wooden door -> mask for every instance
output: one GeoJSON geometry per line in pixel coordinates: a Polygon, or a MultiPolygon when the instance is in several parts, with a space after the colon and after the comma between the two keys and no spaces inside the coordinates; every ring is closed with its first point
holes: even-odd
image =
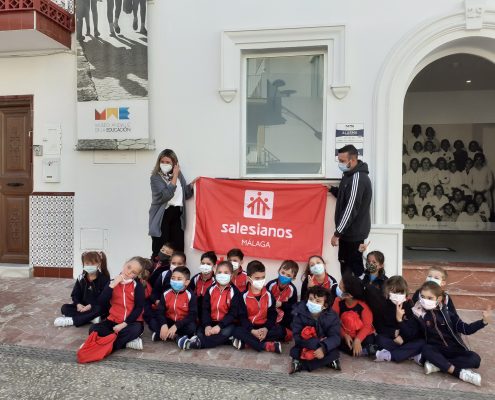
{"type": "Polygon", "coordinates": [[[31,102],[7,101],[0,100],[0,263],[18,263],[27,264],[29,260],[29,196],[32,192],[33,185],[32,178],[32,152],[31,133],[32,129],[31,102]]]}

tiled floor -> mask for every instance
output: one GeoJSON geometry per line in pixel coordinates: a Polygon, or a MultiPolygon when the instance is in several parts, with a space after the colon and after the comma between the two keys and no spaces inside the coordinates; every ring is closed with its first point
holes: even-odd
{"type": "MultiPolygon", "coordinates": [[[[61,303],[70,301],[70,292],[73,284],[72,280],[64,279],[34,278],[32,279],[4,279],[0,288],[0,342],[42,348],[76,350],[84,340],[87,334],[87,328],[57,328],[53,326],[53,319],[59,315],[61,303]]],[[[450,389],[495,394],[495,350],[492,345],[495,331],[494,326],[489,326],[473,336],[467,338],[467,342],[472,349],[480,353],[482,358],[482,365],[479,371],[482,376],[482,387],[478,388],[441,373],[425,376],[420,367],[408,361],[401,364],[389,363],[376,363],[366,359],[356,359],[343,355],[342,360],[343,371],[338,374],[343,379],[383,382],[437,389],[450,389]]],[[[290,346],[285,344],[283,355],[268,353],[257,353],[250,350],[238,351],[228,346],[217,349],[183,352],[172,343],[151,343],[149,331],[144,330],[144,351],[123,350],[112,357],[126,356],[147,359],[163,360],[165,362],[179,362],[228,367],[233,367],[282,372],[287,371],[289,362],[288,353],[290,346]]],[[[460,314],[467,322],[480,318],[480,312],[464,311],[460,314]]],[[[335,371],[325,370],[313,374],[337,374],[335,371]]]]}
{"type": "Polygon", "coordinates": [[[404,231],[403,244],[404,245],[403,254],[404,260],[415,261],[444,261],[482,263],[492,264],[495,259],[495,248],[493,245],[495,237],[495,232],[482,231],[482,232],[422,231],[404,231]],[[426,251],[410,250],[405,246],[445,247],[451,248],[455,250],[454,252],[437,251],[426,251]]]}

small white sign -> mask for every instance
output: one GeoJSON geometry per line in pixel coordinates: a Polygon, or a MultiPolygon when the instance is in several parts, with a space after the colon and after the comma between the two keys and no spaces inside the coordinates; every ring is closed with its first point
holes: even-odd
{"type": "Polygon", "coordinates": [[[77,119],[78,139],[114,139],[119,140],[149,138],[148,109],[148,99],[127,99],[125,100],[86,102],[77,102],[77,119]]]}
{"type": "Polygon", "coordinates": [[[364,154],[364,123],[337,123],[336,126],[335,154],[336,160],[338,153],[338,149],[350,144],[354,145],[358,151],[359,158],[362,158],[364,154]]]}

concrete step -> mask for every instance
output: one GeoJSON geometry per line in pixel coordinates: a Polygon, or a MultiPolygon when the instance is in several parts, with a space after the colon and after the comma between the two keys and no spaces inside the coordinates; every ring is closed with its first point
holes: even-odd
{"type": "Polygon", "coordinates": [[[404,261],[403,268],[403,275],[412,291],[416,290],[424,281],[428,270],[432,266],[442,266],[447,272],[448,276],[446,289],[453,300],[457,308],[461,309],[484,310],[490,304],[495,310],[495,264],[464,263],[448,262],[422,262],[404,261]]]}

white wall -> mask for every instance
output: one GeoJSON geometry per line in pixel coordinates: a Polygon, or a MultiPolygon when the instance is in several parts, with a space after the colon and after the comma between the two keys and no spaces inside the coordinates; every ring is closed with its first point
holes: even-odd
{"type": "Polygon", "coordinates": [[[491,90],[484,91],[458,91],[436,92],[408,92],[405,98],[404,105],[404,124],[409,125],[420,123],[425,125],[438,124],[464,124],[487,123],[495,123],[495,117],[494,111],[495,101],[495,91],[491,90]]]}
{"type": "MultiPolygon", "coordinates": [[[[75,141],[76,61],[73,55],[20,58],[0,58],[0,95],[34,94],[34,136],[39,138],[46,123],[61,123],[63,132],[62,181],[58,184],[41,183],[39,158],[34,160],[35,191],[76,191],[75,230],[75,273],[79,273],[79,232],[82,227],[108,229],[109,237],[107,252],[112,273],[116,273],[125,259],[136,254],[150,255],[151,242],[147,234],[147,215],[150,199],[149,174],[159,150],[169,146],[178,153],[185,177],[189,180],[198,175],[214,177],[238,177],[240,173],[240,128],[233,111],[240,107],[239,95],[228,105],[217,94],[220,85],[220,37],[223,30],[331,25],[346,25],[346,80],[352,87],[345,100],[338,100],[329,93],[327,104],[329,119],[327,147],[328,161],[333,162],[335,122],[363,122],[365,126],[365,160],[372,158],[372,105],[375,82],[385,57],[404,34],[428,18],[463,9],[463,2],[450,0],[403,2],[384,0],[376,2],[325,0],[315,0],[309,3],[296,0],[252,0],[248,2],[234,2],[230,0],[219,0],[214,3],[192,0],[149,2],[149,52],[150,130],[156,140],[157,150],[136,152],[136,164],[93,164],[93,152],[77,152],[73,150],[75,141]]],[[[335,249],[329,246],[329,236],[333,229],[333,199],[328,204],[324,256],[329,261],[331,274],[339,275],[335,249]]],[[[189,216],[186,245],[190,244],[194,203],[187,204],[189,216]]],[[[200,252],[188,249],[187,254],[195,272],[200,252]]],[[[269,277],[275,276],[275,267],[279,262],[269,261],[269,277]]],[[[397,262],[397,250],[389,250],[382,240],[384,253],[391,251],[393,260],[397,262]]],[[[370,164],[372,179],[374,166],[370,164]]]]}

